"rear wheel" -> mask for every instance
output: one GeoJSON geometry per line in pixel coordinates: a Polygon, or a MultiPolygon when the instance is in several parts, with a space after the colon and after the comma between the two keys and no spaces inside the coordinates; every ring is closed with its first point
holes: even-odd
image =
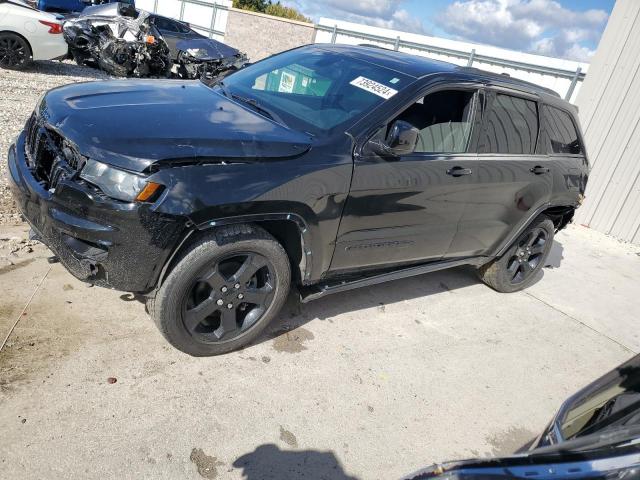
{"type": "Polygon", "coordinates": [[[159,290],[156,296],[148,305],[151,314],[163,335],[177,349],[194,356],[206,356],[222,354],[241,347],[254,340],[277,314],[286,300],[290,283],[290,268],[288,258],[282,246],[264,230],[250,225],[226,227],[195,243],[184,253],[159,290]]]}
{"type": "Polygon", "coordinates": [[[528,287],[533,283],[538,272],[543,268],[551,249],[553,242],[555,227],[553,223],[549,218],[542,216],[526,229],[503,256],[478,269],[479,276],[482,281],[497,291],[507,293],[518,291],[528,287]]]}
{"type": "Polygon", "coordinates": [[[0,33],[0,67],[7,69],[18,70],[22,69],[28,64],[31,59],[32,53],[29,44],[21,37],[12,33],[0,33]]]}

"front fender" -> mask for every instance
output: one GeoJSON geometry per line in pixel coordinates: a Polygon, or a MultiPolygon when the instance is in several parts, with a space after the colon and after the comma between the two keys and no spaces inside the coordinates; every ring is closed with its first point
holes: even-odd
{"type": "Polygon", "coordinates": [[[203,229],[231,223],[241,223],[280,220],[287,220],[295,223],[303,239],[306,261],[303,279],[308,282],[318,279],[328,270],[333,253],[339,223],[347,196],[352,172],[351,162],[338,164],[312,164],[292,160],[271,162],[226,164],[192,165],[169,168],[151,175],[150,180],[166,185],[167,189],[154,208],[166,214],[188,217],[196,228],[203,229]]]}

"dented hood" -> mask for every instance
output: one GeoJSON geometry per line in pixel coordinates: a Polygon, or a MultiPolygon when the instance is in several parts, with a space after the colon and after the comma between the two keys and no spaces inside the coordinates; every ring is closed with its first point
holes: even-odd
{"type": "Polygon", "coordinates": [[[211,39],[204,38],[200,39],[193,39],[180,41],[176,45],[177,49],[188,53],[193,57],[199,60],[205,61],[220,60],[227,58],[232,58],[238,55],[239,51],[221,42],[211,39]]]}
{"type": "Polygon", "coordinates": [[[286,158],[300,155],[310,148],[310,135],[285,127],[227,98],[217,89],[212,89],[197,81],[153,80],[125,80],[119,81],[89,82],[61,87],[50,91],[44,98],[38,110],[51,127],[74,144],[82,155],[132,171],[142,171],[155,162],[214,161],[236,161],[240,162],[286,158]]]}

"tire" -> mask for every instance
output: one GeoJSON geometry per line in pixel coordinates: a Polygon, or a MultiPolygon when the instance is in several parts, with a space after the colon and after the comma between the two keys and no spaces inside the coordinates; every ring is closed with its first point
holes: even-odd
{"type": "Polygon", "coordinates": [[[32,51],[27,41],[18,35],[11,33],[0,33],[0,67],[12,70],[22,70],[30,63],[32,56],[32,51]]]}
{"type": "Polygon", "coordinates": [[[509,293],[519,291],[526,288],[535,282],[537,274],[544,266],[552,247],[555,229],[553,222],[545,216],[541,216],[532,223],[518,238],[503,255],[478,269],[478,275],[483,282],[498,292],[509,293]]]}
{"type": "Polygon", "coordinates": [[[178,259],[175,266],[157,292],[156,296],[147,302],[147,308],[163,336],[177,349],[192,356],[210,356],[223,354],[245,346],[257,337],[278,313],[285,302],[289,291],[291,274],[288,256],[282,246],[270,235],[259,227],[251,225],[235,225],[221,228],[194,242],[178,259]]]}

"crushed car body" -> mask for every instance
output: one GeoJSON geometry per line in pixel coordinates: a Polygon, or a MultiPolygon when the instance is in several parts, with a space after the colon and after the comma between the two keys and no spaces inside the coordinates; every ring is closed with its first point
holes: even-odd
{"type": "Polygon", "coordinates": [[[247,65],[247,57],[235,49],[215,40],[205,39],[195,39],[193,40],[185,40],[177,43],[178,54],[177,63],[177,75],[184,79],[200,79],[206,83],[213,83],[223,77],[247,65]]]}
{"type": "Polygon", "coordinates": [[[71,54],[78,64],[98,67],[114,76],[129,77],[168,76],[172,67],[169,50],[154,26],[148,22],[149,14],[143,11],[137,11],[131,7],[120,7],[121,15],[93,15],[69,20],[64,23],[64,37],[69,45],[71,54]]]}
{"type": "Polygon", "coordinates": [[[247,63],[246,55],[231,47],[203,36],[194,31],[185,23],[152,14],[122,2],[87,8],[83,14],[68,16],[64,24],[64,37],[69,45],[70,53],[78,64],[99,68],[114,76],[123,77],[151,77],[191,79],[201,79],[208,83],[215,82],[218,78],[241,68],[247,63]],[[174,23],[187,33],[178,35],[163,26],[174,23]]]}

